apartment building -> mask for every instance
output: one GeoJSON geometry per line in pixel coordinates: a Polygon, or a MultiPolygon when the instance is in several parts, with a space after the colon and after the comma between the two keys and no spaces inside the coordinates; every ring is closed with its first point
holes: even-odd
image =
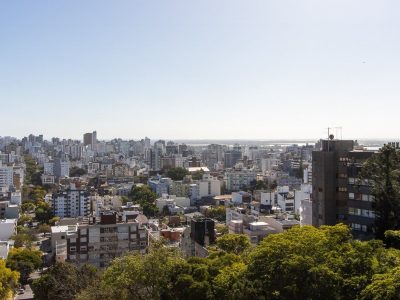
{"type": "Polygon", "coordinates": [[[90,213],[90,204],[89,193],[83,190],[77,189],[74,184],[71,184],[69,189],[60,192],[53,195],[52,200],[53,211],[55,216],[59,216],[61,218],[74,218],[84,216],[88,216],[90,213]]]}
{"type": "Polygon", "coordinates": [[[313,152],[312,165],[312,205],[313,213],[312,222],[314,226],[329,225],[334,225],[338,223],[345,223],[352,227],[355,233],[364,234],[371,234],[373,230],[373,225],[375,216],[372,207],[371,187],[369,181],[360,179],[361,164],[375,153],[371,151],[361,150],[354,150],[354,142],[350,140],[321,140],[321,150],[313,152]]]}
{"type": "Polygon", "coordinates": [[[142,254],[146,253],[149,243],[147,226],[147,219],[144,215],[128,212],[118,213],[114,211],[104,211],[99,218],[92,217],[88,219],[87,223],[78,223],[77,225],[61,226],[54,226],[51,228],[52,232],[52,250],[57,262],[66,261],[80,265],[88,263],[101,268],[107,267],[114,258],[119,257],[128,252],[142,254]]]}
{"type": "Polygon", "coordinates": [[[257,176],[256,172],[248,170],[238,170],[236,171],[229,171],[225,173],[226,189],[229,191],[238,191],[242,189],[244,188],[242,187],[248,187],[252,181],[256,180],[257,176]]]}
{"type": "Polygon", "coordinates": [[[7,192],[8,192],[10,187],[13,186],[14,182],[13,174],[14,174],[12,166],[2,165],[2,162],[0,162],[0,191],[7,192]]]}

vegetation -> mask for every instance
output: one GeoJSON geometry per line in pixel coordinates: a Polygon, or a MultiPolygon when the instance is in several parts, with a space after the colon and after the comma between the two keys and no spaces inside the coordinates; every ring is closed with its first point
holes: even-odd
{"type": "Polygon", "coordinates": [[[218,238],[217,243],[218,248],[228,253],[232,253],[238,255],[239,255],[246,251],[250,249],[251,245],[250,241],[247,235],[239,234],[228,234],[218,238]]]}
{"type": "Polygon", "coordinates": [[[84,175],[88,173],[87,172],[85,169],[81,168],[75,166],[70,169],[70,177],[79,177],[84,175]]]}
{"type": "Polygon", "coordinates": [[[215,247],[209,249],[210,255],[206,258],[193,257],[186,260],[176,250],[158,245],[153,246],[147,255],[131,254],[115,259],[102,275],[95,274],[89,277],[93,285],[80,285],[80,272],[70,270],[71,266],[58,265],[52,268],[49,273],[34,283],[35,292],[38,291],[38,299],[122,299],[291,299],[399,299],[400,283],[400,251],[393,248],[386,249],[381,241],[361,241],[353,240],[348,227],[343,225],[316,227],[307,226],[293,228],[286,232],[268,236],[257,247],[252,247],[246,236],[226,234],[218,239],[215,247]],[[63,271],[54,272],[58,268],[63,271]]]}
{"type": "Polygon", "coordinates": [[[27,185],[33,184],[34,185],[41,185],[41,175],[43,171],[39,166],[35,160],[31,155],[25,155],[24,157],[24,161],[26,166],[25,183],[27,185]]]}
{"type": "Polygon", "coordinates": [[[30,249],[32,247],[32,243],[36,240],[34,230],[30,228],[22,226],[18,226],[17,232],[18,233],[10,238],[14,240],[14,247],[17,248],[25,247],[30,249]]]}
{"type": "Polygon", "coordinates": [[[221,236],[229,233],[229,229],[227,225],[221,224],[217,224],[216,223],[215,228],[217,232],[217,234],[219,234],[221,236]]]}
{"type": "Polygon", "coordinates": [[[6,262],[2,259],[0,259],[0,299],[6,299],[11,295],[12,295],[15,288],[17,287],[19,278],[19,273],[15,271],[12,271],[10,268],[6,267],[6,262]]]}
{"type": "Polygon", "coordinates": [[[184,168],[178,167],[177,168],[173,168],[169,169],[166,173],[166,176],[172,179],[173,180],[183,180],[183,179],[185,176],[190,174],[189,171],[184,168]]]}
{"type": "Polygon", "coordinates": [[[20,279],[22,283],[25,283],[31,273],[35,270],[39,268],[42,264],[41,252],[36,250],[32,250],[25,248],[15,248],[11,249],[7,257],[6,266],[12,270],[19,272],[21,276],[20,279]]]}
{"type": "Polygon", "coordinates": [[[375,227],[376,237],[383,239],[385,231],[390,230],[396,230],[400,229],[400,151],[393,147],[386,144],[378,153],[374,155],[363,165],[362,174],[364,180],[367,180],[372,183],[372,194],[375,200],[374,200],[373,204],[375,212],[375,227]]]}
{"type": "Polygon", "coordinates": [[[224,206],[222,205],[220,206],[219,206],[208,209],[206,213],[207,217],[209,217],[217,220],[222,222],[226,220],[226,210],[224,206]]]}
{"type": "Polygon", "coordinates": [[[268,189],[268,183],[264,181],[260,180],[254,180],[250,182],[250,191],[259,190],[263,190],[268,189]]]}
{"type": "Polygon", "coordinates": [[[84,265],[79,268],[71,264],[63,263],[57,263],[46,271],[41,277],[33,282],[32,289],[37,300],[67,300],[74,299],[77,294],[86,287],[94,286],[97,288],[97,283],[99,276],[98,271],[95,267],[88,265],[84,265]]]}
{"type": "Polygon", "coordinates": [[[43,224],[44,223],[49,223],[52,218],[54,217],[53,210],[50,204],[46,202],[42,201],[38,201],[36,204],[35,214],[36,218],[37,221],[43,224]]]}
{"type": "Polygon", "coordinates": [[[147,216],[148,217],[153,217],[157,215],[158,213],[158,209],[155,203],[157,196],[147,185],[143,185],[141,186],[135,186],[133,187],[129,196],[130,200],[131,200],[136,204],[140,204],[143,209],[143,214],[147,216]]]}
{"type": "Polygon", "coordinates": [[[202,180],[203,178],[204,172],[201,168],[201,170],[193,172],[191,174],[193,180],[202,180]]]}

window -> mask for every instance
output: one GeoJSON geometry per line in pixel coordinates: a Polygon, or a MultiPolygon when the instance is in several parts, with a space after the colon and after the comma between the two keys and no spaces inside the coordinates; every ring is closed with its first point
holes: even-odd
{"type": "Polygon", "coordinates": [[[362,194],[362,199],[360,200],[365,201],[369,201],[369,195],[367,194],[362,194]]]}
{"type": "Polygon", "coordinates": [[[76,247],[74,246],[72,247],[70,247],[70,251],[76,251],[76,247]]]}
{"type": "Polygon", "coordinates": [[[349,207],[348,210],[349,215],[355,215],[360,216],[362,214],[361,209],[357,208],[349,207]]]}
{"type": "Polygon", "coordinates": [[[354,199],[355,196],[354,193],[349,193],[349,199],[354,199]]]}
{"type": "Polygon", "coordinates": [[[348,179],[348,183],[350,184],[354,184],[355,183],[355,179],[350,177],[348,179]]]}
{"type": "Polygon", "coordinates": [[[81,246],[80,249],[80,251],[87,251],[87,247],[85,246],[81,246]]]}

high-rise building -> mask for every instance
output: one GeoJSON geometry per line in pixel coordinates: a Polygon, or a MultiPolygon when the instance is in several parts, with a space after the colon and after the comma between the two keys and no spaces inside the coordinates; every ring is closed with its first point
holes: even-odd
{"type": "Polygon", "coordinates": [[[83,136],[83,140],[84,146],[86,146],[90,145],[92,150],[95,150],[95,147],[97,143],[97,132],[95,131],[91,133],[85,133],[83,136]]]}
{"type": "Polygon", "coordinates": [[[366,181],[361,179],[359,176],[362,164],[375,152],[363,150],[354,150],[354,142],[351,140],[321,140],[321,149],[312,152],[312,205],[313,209],[312,218],[312,224],[315,226],[328,225],[334,225],[338,223],[344,223],[349,225],[356,231],[367,233],[372,233],[372,229],[374,221],[374,213],[372,209],[372,203],[371,188],[366,181]]]}
{"type": "Polygon", "coordinates": [[[2,165],[1,160],[0,162],[0,191],[3,190],[4,192],[8,192],[10,187],[13,186],[14,180],[13,181],[13,176],[14,172],[13,171],[13,167],[11,166],[2,165]]]}
{"type": "Polygon", "coordinates": [[[237,162],[238,160],[242,159],[242,152],[240,148],[241,147],[235,146],[233,150],[226,151],[225,154],[225,168],[233,168],[237,162]]]}
{"type": "Polygon", "coordinates": [[[84,216],[88,216],[90,213],[90,202],[89,195],[86,191],[77,189],[73,183],[68,190],[53,194],[53,198],[52,202],[54,215],[63,218],[74,218],[84,216]]]}

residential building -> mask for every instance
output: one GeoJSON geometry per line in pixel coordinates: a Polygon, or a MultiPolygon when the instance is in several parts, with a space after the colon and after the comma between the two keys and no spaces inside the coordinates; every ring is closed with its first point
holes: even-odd
{"type": "Polygon", "coordinates": [[[14,171],[13,173],[13,168],[12,166],[2,165],[2,162],[0,162],[0,191],[7,192],[11,189],[9,188],[12,187],[14,182],[13,177],[14,171]]]}
{"type": "Polygon", "coordinates": [[[10,239],[13,235],[17,234],[17,219],[0,219],[0,241],[6,241],[10,239]]]}
{"type": "Polygon", "coordinates": [[[365,150],[354,150],[354,141],[328,140],[321,140],[321,150],[313,152],[312,176],[313,226],[332,225],[339,223],[345,223],[352,227],[354,233],[367,236],[372,234],[375,215],[372,205],[373,199],[371,192],[371,183],[367,180],[363,180],[360,176],[361,167],[364,162],[374,154],[374,152],[365,150]]]}
{"type": "Polygon", "coordinates": [[[74,184],[71,184],[69,189],[53,194],[52,204],[54,213],[55,216],[59,216],[61,218],[74,218],[82,216],[88,216],[90,213],[90,204],[89,193],[83,190],[77,189],[74,184]]]}
{"type": "Polygon", "coordinates": [[[238,191],[242,189],[250,186],[250,183],[256,180],[257,176],[256,172],[249,170],[236,170],[234,171],[227,171],[225,175],[226,187],[227,191],[238,191]]]}
{"type": "Polygon", "coordinates": [[[80,265],[88,263],[101,268],[107,267],[114,258],[119,257],[128,252],[142,254],[146,253],[149,241],[147,227],[146,229],[147,219],[142,215],[132,214],[133,218],[127,213],[119,214],[114,211],[104,211],[98,220],[94,217],[89,218],[89,223],[81,223],[71,226],[54,226],[51,228],[52,232],[52,245],[53,253],[59,261],[66,261],[80,265]]]}

